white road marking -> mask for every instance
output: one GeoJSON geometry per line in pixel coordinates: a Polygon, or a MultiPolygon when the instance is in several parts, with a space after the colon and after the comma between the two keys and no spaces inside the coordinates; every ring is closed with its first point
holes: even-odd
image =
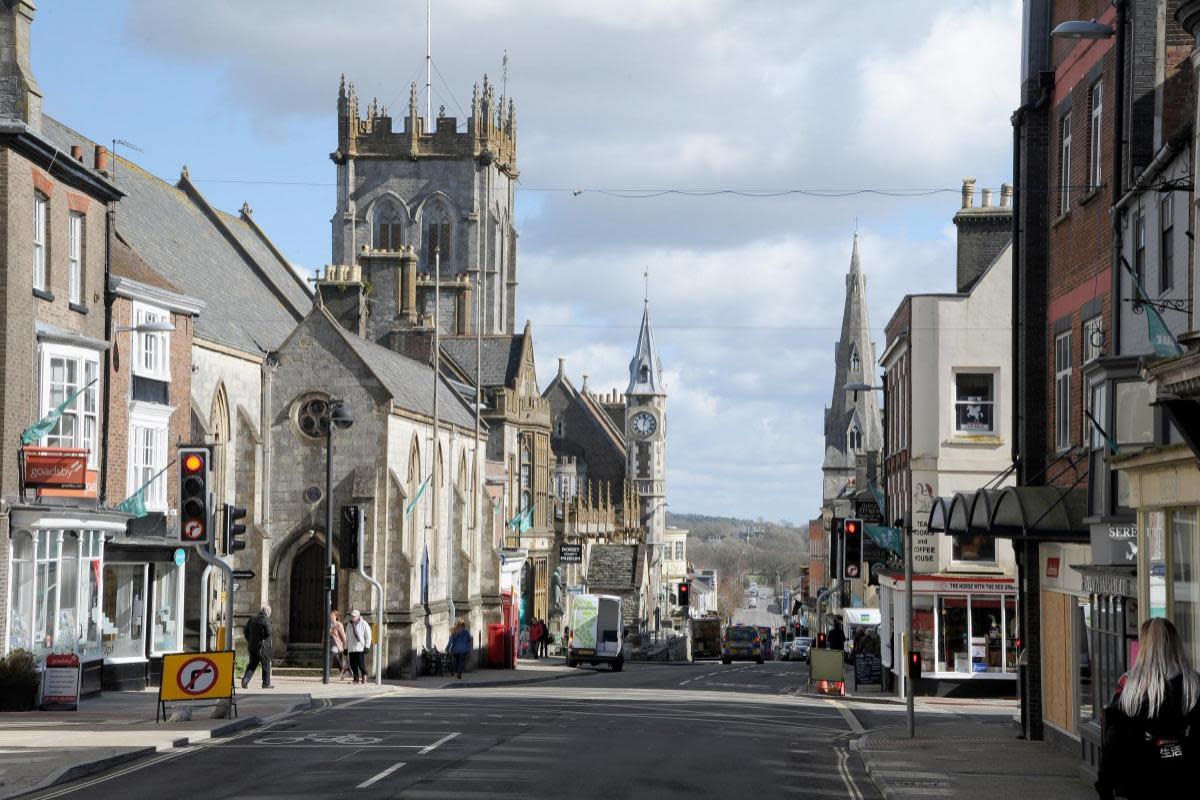
{"type": "Polygon", "coordinates": [[[404,766],[406,762],[399,762],[386,769],[355,787],[360,789],[368,787],[385,778],[393,773],[400,768],[404,766]]]}
{"type": "Polygon", "coordinates": [[[419,751],[420,755],[428,754],[443,744],[460,735],[458,732],[454,732],[447,735],[430,745],[419,751]]]}
{"type": "Polygon", "coordinates": [[[840,713],[847,723],[851,731],[856,734],[861,734],[865,732],[865,729],[857,719],[851,710],[843,703],[839,701],[832,701],[831,703],[840,713]]]}

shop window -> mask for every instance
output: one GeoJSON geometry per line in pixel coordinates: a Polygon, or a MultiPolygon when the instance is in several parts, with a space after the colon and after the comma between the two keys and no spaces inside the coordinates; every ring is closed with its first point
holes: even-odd
{"type": "Polygon", "coordinates": [[[1080,597],[1075,599],[1074,629],[1077,699],[1078,718],[1077,722],[1081,725],[1092,718],[1094,710],[1094,689],[1092,677],[1093,655],[1091,604],[1090,598],[1080,597]]]}
{"type": "Polygon", "coordinates": [[[1167,617],[1167,568],[1165,540],[1165,513],[1161,511],[1152,511],[1145,514],[1144,547],[1145,578],[1147,595],[1150,603],[1148,617],[1167,617]]]}
{"type": "Polygon", "coordinates": [[[1197,551],[1200,546],[1198,535],[1197,512],[1193,509],[1178,509],[1170,511],[1170,531],[1171,617],[1194,664],[1200,654],[1200,585],[1197,581],[1197,551]]]}
{"type": "Polygon", "coordinates": [[[921,654],[923,671],[930,672],[934,671],[935,643],[934,600],[932,596],[915,595],[913,599],[913,621],[912,644],[913,649],[921,654]]]}
{"type": "MultiPolygon", "coordinates": [[[[170,381],[169,360],[169,333],[165,331],[155,331],[140,332],[134,331],[134,350],[133,373],[139,376],[162,381],[170,381]]],[[[169,319],[167,312],[150,306],[134,304],[133,311],[133,322],[135,327],[150,323],[168,323],[169,319]]]]}
{"type": "Polygon", "coordinates": [[[971,672],[971,656],[969,645],[968,601],[966,597],[938,597],[938,618],[940,637],[937,671],[971,672]]]}
{"type": "Polygon", "coordinates": [[[976,434],[994,432],[995,377],[994,373],[956,373],[955,378],[955,428],[957,432],[976,434]]]}
{"type": "Polygon", "coordinates": [[[1005,649],[1004,672],[1015,672],[1021,647],[1020,626],[1020,619],[1017,613],[1016,597],[1006,596],[1004,600],[1004,626],[1003,633],[1005,641],[1005,649]]]}
{"type": "Polygon", "coordinates": [[[103,653],[106,660],[141,659],[145,657],[145,632],[146,564],[119,564],[109,563],[104,566],[103,595],[104,622],[102,632],[103,653]]]}
{"type": "Polygon", "coordinates": [[[18,531],[13,538],[12,582],[8,648],[27,648],[40,657],[52,651],[79,653],[82,657],[95,656],[99,653],[98,606],[100,576],[98,566],[102,557],[102,534],[92,531],[78,533],[71,531],[18,531]]]}
{"type": "Polygon", "coordinates": [[[976,672],[1004,672],[1004,646],[1001,596],[976,596],[970,596],[971,642],[971,671],[976,672]]]}
{"type": "Polygon", "coordinates": [[[155,564],[153,623],[151,645],[151,652],[155,655],[170,652],[178,652],[183,650],[183,569],[173,564],[155,564]]]}
{"type": "Polygon", "coordinates": [[[42,367],[42,408],[39,418],[50,413],[84,386],[89,387],[66,407],[55,426],[44,439],[44,446],[88,449],[88,469],[97,469],[99,462],[97,431],[99,427],[99,357],[96,352],[77,348],[44,345],[42,367]]]}

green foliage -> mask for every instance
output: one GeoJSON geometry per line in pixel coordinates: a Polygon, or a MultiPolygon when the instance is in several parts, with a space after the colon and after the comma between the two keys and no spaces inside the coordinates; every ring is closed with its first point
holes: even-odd
{"type": "Polygon", "coordinates": [[[38,684],[38,676],[35,658],[30,651],[23,649],[13,649],[6,658],[0,659],[0,686],[9,687],[32,687],[38,684]]]}

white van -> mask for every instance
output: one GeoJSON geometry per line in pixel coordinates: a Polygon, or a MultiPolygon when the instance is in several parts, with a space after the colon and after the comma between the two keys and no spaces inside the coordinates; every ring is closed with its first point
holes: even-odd
{"type": "Polygon", "coordinates": [[[603,595],[580,594],[572,596],[570,620],[571,637],[567,647],[566,664],[571,668],[583,663],[594,665],[608,663],[613,671],[621,671],[624,660],[622,649],[622,610],[620,597],[603,595]]]}

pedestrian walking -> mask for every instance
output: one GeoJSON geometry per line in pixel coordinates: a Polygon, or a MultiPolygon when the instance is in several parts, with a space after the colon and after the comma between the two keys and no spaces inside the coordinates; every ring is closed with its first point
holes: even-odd
{"type": "Polygon", "coordinates": [[[1184,796],[1178,792],[1192,781],[1200,764],[1200,677],[1189,663],[1187,653],[1175,626],[1166,618],[1152,618],[1141,625],[1137,658],[1134,667],[1119,679],[1113,699],[1103,712],[1103,742],[1096,788],[1102,800],[1120,797],[1130,799],[1184,796]]]}
{"type": "Polygon", "coordinates": [[[330,615],[330,648],[331,664],[336,665],[340,677],[343,681],[349,672],[349,666],[345,650],[346,643],[345,632],[345,627],[339,619],[339,612],[335,608],[330,615]]]}
{"type": "Polygon", "coordinates": [[[834,619],[832,628],[828,634],[826,640],[828,649],[842,651],[844,648],[846,637],[840,620],[834,619]]]}
{"type": "Polygon", "coordinates": [[[366,682],[367,672],[365,665],[365,653],[371,646],[371,628],[362,618],[358,610],[354,608],[351,612],[349,623],[345,627],[345,649],[348,655],[354,684],[361,684],[366,682]]]}
{"type": "Polygon", "coordinates": [[[462,678],[467,656],[472,651],[472,637],[464,622],[459,619],[454,628],[447,645],[447,650],[454,659],[454,666],[458,679],[462,678]]]}
{"type": "Polygon", "coordinates": [[[543,634],[544,626],[540,619],[534,617],[530,630],[530,651],[534,659],[538,659],[540,655],[541,639],[543,634]]]}
{"type": "Polygon", "coordinates": [[[270,620],[271,608],[269,604],[263,606],[258,613],[247,620],[244,630],[249,652],[249,660],[241,680],[242,689],[247,688],[255,671],[261,663],[262,671],[262,688],[267,689],[274,688],[271,682],[272,634],[270,620]]]}

